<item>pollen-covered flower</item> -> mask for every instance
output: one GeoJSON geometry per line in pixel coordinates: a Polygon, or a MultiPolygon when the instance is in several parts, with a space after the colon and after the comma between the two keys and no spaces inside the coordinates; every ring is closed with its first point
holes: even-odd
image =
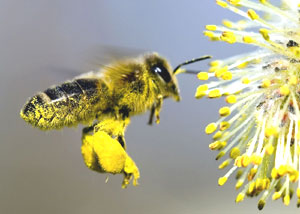
{"type": "Polygon", "coordinates": [[[224,97],[227,105],[219,109],[220,119],[207,125],[204,132],[213,135],[213,142],[208,146],[212,150],[219,150],[216,160],[224,159],[218,168],[222,169],[229,167],[225,175],[218,180],[219,185],[224,185],[229,177],[236,171],[236,188],[240,191],[236,198],[236,202],[240,202],[246,197],[260,196],[257,208],[262,209],[270,195],[275,200],[282,198],[284,204],[288,206],[295,190],[298,198],[298,208],[300,204],[300,182],[299,178],[300,152],[300,37],[300,0],[283,0],[280,6],[273,5],[267,0],[252,1],[248,0],[229,0],[225,1],[217,0],[217,4],[242,16],[244,20],[233,22],[225,20],[222,26],[214,25],[207,25],[204,34],[214,41],[224,41],[230,43],[245,43],[259,47],[256,51],[236,56],[223,60],[212,61],[208,72],[199,72],[198,78],[206,82],[198,87],[196,93],[196,98],[206,97],[211,98],[224,97]]]}

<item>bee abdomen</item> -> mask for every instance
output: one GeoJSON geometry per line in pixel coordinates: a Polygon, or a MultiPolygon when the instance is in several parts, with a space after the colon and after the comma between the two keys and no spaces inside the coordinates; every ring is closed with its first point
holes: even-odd
{"type": "Polygon", "coordinates": [[[35,126],[45,130],[50,129],[59,129],[65,126],[74,126],[81,122],[88,123],[94,120],[97,112],[101,110],[99,106],[101,99],[105,93],[107,95],[107,87],[104,81],[97,79],[83,79],[76,79],[70,82],[66,82],[61,85],[52,87],[47,89],[43,92],[41,92],[31,98],[25,105],[21,111],[21,117],[26,121],[35,126]]]}

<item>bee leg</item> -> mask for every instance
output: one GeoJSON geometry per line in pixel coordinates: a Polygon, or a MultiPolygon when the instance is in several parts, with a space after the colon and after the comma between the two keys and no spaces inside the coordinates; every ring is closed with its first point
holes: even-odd
{"type": "Polygon", "coordinates": [[[124,136],[125,135],[119,135],[117,138],[117,140],[124,149],[125,151],[126,149],[126,142],[124,136]]]}
{"type": "Polygon", "coordinates": [[[161,95],[159,95],[157,99],[157,102],[155,107],[155,111],[156,123],[159,124],[160,122],[160,113],[163,102],[163,96],[161,95]]]}
{"type": "Polygon", "coordinates": [[[153,121],[154,113],[155,109],[155,105],[154,105],[151,107],[149,121],[148,120],[148,125],[152,125],[153,121]]]}
{"type": "Polygon", "coordinates": [[[129,122],[129,119],[118,121],[107,119],[91,127],[87,127],[83,129],[82,142],[81,151],[83,156],[84,162],[88,168],[101,173],[120,174],[124,175],[123,183],[122,184],[122,188],[126,188],[129,183],[133,178],[133,185],[138,185],[137,181],[140,176],[139,171],[135,163],[131,158],[126,152],[124,147],[126,147],[125,144],[124,133],[125,129],[129,122]],[[124,146],[119,141],[123,141],[124,146]],[[116,136],[115,138],[112,136],[116,136]]]}
{"type": "Polygon", "coordinates": [[[86,127],[83,128],[82,133],[84,135],[89,133],[93,131],[95,126],[98,124],[93,124],[92,126],[86,127]]]}
{"type": "Polygon", "coordinates": [[[98,163],[98,158],[94,150],[93,138],[93,134],[94,126],[86,127],[82,130],[82,142],[81,151],[84,161],[85,164],[89,169],[100,172],[104,172],[104,171],[98,163]]]}

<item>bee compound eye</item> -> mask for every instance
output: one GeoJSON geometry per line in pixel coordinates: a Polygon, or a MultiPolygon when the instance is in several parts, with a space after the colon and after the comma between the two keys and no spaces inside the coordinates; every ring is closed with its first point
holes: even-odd
{"type": "Polygon", "coordinates": [[[161,64],[155,64],[155,65],[151,67],[151,70],[152,72],[157,74],[167,83],[171,81],[171,77],[170,74],[166,68],[161,64]]]}

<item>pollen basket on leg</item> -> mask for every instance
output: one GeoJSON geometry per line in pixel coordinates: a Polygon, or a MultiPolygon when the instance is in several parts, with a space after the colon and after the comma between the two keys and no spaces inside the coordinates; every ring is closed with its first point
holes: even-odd
{"type": "Polygon", "coordinates": [[[227,2],[218,0],[217,4],[242,16],[245,20],[233,22],[227,20],[223,22],[224,26],[212,25],[207,25],[205,33],[212,41],[224,41],[231,44],[238,43],[250,44],[259,47],[256,51],[235,56],[222,60],[211,61],[208,72],[199,74],[198,77],[201,82],[194,97],[199,98],[206,97],[211,99],[216,98],[223,98],[226,104],[220,108],[219,113],[220,118],[216,121],[209,123],[204,131],[212,136],[214,142],[209,145],[209,149],[218,151],[216,159],[224,159],[218,168],[223,169],[230,167],[226,174],[219,179],[219,185],[224,185],[231,175],[236,171],[237,175],[236,189],[240,189],[240,193],[237,195],[236,202],[241,202],[246,197],[260,196],[257,208],[262,209],[270,196],[274,200],[282,197],[284,205],[289,205],[295,186],[298,193],[298,206],[300,206],[300,183],[299,179],[300,159],[300,112],[299,108],[300,98],[299,78],[300,64],[299,9],[297,4],[291,3],[294,1],[282,1],[287,6],[283,8],[272,5],[270,1],[260,1],[242,0],[234,1],[228,0],[227,2]]]}

